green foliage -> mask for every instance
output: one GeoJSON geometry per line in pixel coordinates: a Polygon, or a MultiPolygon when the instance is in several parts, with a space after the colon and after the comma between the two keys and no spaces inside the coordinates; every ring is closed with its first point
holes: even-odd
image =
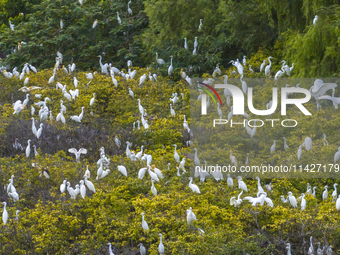
{"type": "Polygon", "coordinates": [[[339,40],[338,42],[339,30],[338,26],[339,20],[339,16],[340,10],[338,5],[325,8],[319,9],[318,14],[319,18],[315,25],[311,25],[307,27],[305,33],[299,33],[293,30],[288,30],[285,34],[284,50],[283,57],[290,61],[295,63],[295,67],[299,70],[298,77],[327,77],[331,76],[336,77],[339,73],[338,69],[340,64],[339,51],[339,40]]]}
{"type": "Polygon", "coordinates": [[[122,1],[118,2],[109,0],[100,2],[86,1],[81,6],[78,1],[72,1],[60,0],[51,2],[47,0],[32,6],[32,14],[27,14],[24,21],[19,17],[14,19],[13,23],[16,25],[14,33],[6,26],[1,28],[1,42],[0,47],[8,54],[11,47],[17,48],[17,43],[23,41],[28,44],[22,44],[22,50],[10,55],[6,62],[18,67],[24,63],[29,62],[41,68],[45,68],[53,66],[55,62],[55,57],[50,53],[55,53],[59,50],[64,56],[64,63],[76,62],[78,68],[85,70],[96,65],[98,61],[97,55],[105,53],[104,62],[108,56],[112,65],[120,67],[125,66],[127,60],[130,59],[136,64],[140,64],[138,56],[140,53],[140,43],[133,38],[138,36],[147,23],[146,17],[140,12],[142,3],[141,1],[135,1],[129,6],[133,11],[133,16],[127,14],[127,4],[122,1]],[[116,12],[119,11],[122,22],[122,26],[118,24],[116,12]],[[93,30],[92,25],[97,18],[98,22],[97,26],[93,30]],[[59,24],[62,18],[64,25],[62,30],[59,24]]]}

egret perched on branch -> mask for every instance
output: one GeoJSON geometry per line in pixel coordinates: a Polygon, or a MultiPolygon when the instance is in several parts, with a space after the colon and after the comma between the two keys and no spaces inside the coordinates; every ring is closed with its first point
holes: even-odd
{"type": "Polygon", "coordinates": [[[96,18],[92,25],[93,30],[97,25],[98,23],[98,20],[96,18]]]}
{"type": "Polygon", "coordinates": [[[192,177],[189,177],[190,182],[189,183],[189,187],[193,192],[193,193],[197,192],[196,193],[200,194],[200,190],[198,186],[192,183],[193,181],[192,177]]]}
{"type": "Polygon", "coordinates": [[[176,148],[177,150],[177,145],[176,144],[172,145],[175,147],[174,153],[174,157],[177,163],[180,163],[180,158],[178,154],[176,148]]]}
{"type": "Polygon", "coordinates": [[[242,199],[240,198],[243,192],[243,189],[240,194],[238,196],[237,201],[235,197],[232,197],[230,200],[230,205],[234,205],[234,207],[239,207],[237,206],[241,205],[242,201],[242,199]]]}
{"type": "Polygon", "coordinates": [[[139,244],[140,250],[140,255],[146,255],[146,249],[143,245],[142,243],[139,244]]]}
{"type": "Polygon", "coordinates": [[[192,207],[191,207],[186,211],[187,213],[187,221],[188,225],[192,225],[190,224],[194,221],[196,221],[196,216],[192,211],[192,207]]]}
{"type": "Polygon", "coordinates": [[[245,183],[242,181],[242,177],[240,176],[237,177],[238,181],[238,188],[243,190],[246,191],[247,191],[247,187],[245,183]]]}
{"type": "Polygon", "coordinates": [[[337,152],[335,153],[334,158],[334,163],[336,163],[340,158],[340,147],[339,147],[337,152]]]}
{"type": "Polygon", "coordinates": [[[109,244],[109,255],[115,255],[112,250],[112,246],[111,243],[107,243],[108,246],[109,244]]]}
{"type": "Polygon", "coordinates": [[[160,255],[164,255],[164,246],[162,242],[162,234],[159,234],[160,238],[160,244],[159,242],[158,250],[160,255]]]}
{"type": "Polygon", "coordinates": [[[120,26],[122,22],[121,20],[118,12],[116,12],[117,16],[117,20],[119,24],[120,26]]]}
{"type": "Polygon", "coordinates": [[[293,208],[296,208],[297,206],[297,202],[295,196],[292,195],[292,192],[288,192],[288,199],[293,208]]]}
{"type": "Polygon", "coordinates": [[[160,65],[166,64],[164,63],[166,62],[162,59],[160,59],[158,58],[158,54],[156,51],[156,62],[160,65]]]}
{"type": "Polygon", "coordinates": [[[80,161],[80,155],[83,154],[87,154],[87,150],[83,148],[80,148],[78,151],[74,148],[70,148],[68,151],[71,153],[75,154],[76,158],[76,162],[79,163],[80,161]]]}
{"type": "Polygon", "coordinates": [[[131,0],[128,2],[128,14],[131,15],[132,15],[132,11],[130,7],[131,1],[131,0]]]}
{"type": "Polygon", "coordinates": [[[310,137],[306,137],[304,141],[303,146],[304,146],[306,150],[310,150],[312,147],[312,139],[310,137]]]}
{"type": "Polygon", "coordinates": [[[118,165],[118,171],[122,173],[123,175],[127,177],[127,171],[125,167],[125,166],[120,165],[119,167],[118,165]]]}
{"type": "Polygon", "coordinates": [[[260,67],[260,71],[261,73],[265,65],[266,60],[263,60],[263,62],[260,67]]]}
{"type": "Polygon", "coordinates": [[[233,180],[230,175],[229,173],[227,176],[227,181],[228,187],[233,187],[233,180]]]}
{"type": "Polygon", "coordinates": [[[26,151],[25,151],[27,159],[30,155],[31,148],[30,150],[30,144],[31,140],[29,139],[27,142],[28,144],[26,148],[26,151]]]}
{"type": "Polygon", "coordinates": [[[268,76],[270,75],[271,63],[270,59],[274,57],[269,56],[271,57],[268,58],[269,66],[268,64],[265,68],[265,75],[268,76]]]}
{"type": "Polygon", "coordinates": [[[157,191],[154,185],[154,181],[152,178],[151,183],[152,181],[151,191],[154,196],[157,196],[157,191]]]}
{"type": "Polygon", "coordinates": [[[323,191],[322,198],[323,200],[327,200],[328,196],[328,186],[327,184],[324,188],[326,189],[323,191]]]}
{"type": "Polygon", "coordinates": [[[172,63],[173,57],[171,54],[170,58],[171,56],[171,63],[168,69],[168,74],[170,77],[173,71],[173,67],[172,63]]]}
{"type": "Polygon", "coordinates": [[[188,50],[187,39],[188,38],[184,38],[184,47],[187,51],[188,50]]]}
{"type": "Polygon", "coordinates": [[[75,115],[70,117],[71,119],[75,121],[80,123],[83,117],[84,112],[84,108],[86,107],[83,107],[81,108],[82,110],[79,116],[75,115]]]}
{"type": "Polygon", "coordinates": [[[8,218],[8,214],[6,208],[7,203],[5,202],[3,202],[4,207],[3,208],[4,212],[3,210],[2,218],[4,225],[6,225],[8,218]]]}
{"type": "Polygon", "coordinates": [[[142,217],[142,226],[143,230],[147,232],[149,229],[148,225],[144,218],[144,212],[141,213],[142,217]]]}
{"type": "Polygon", "coordinates": [[[92,106],[94,104],[95,98],[96,93],[93,93],[93,98],[91,98],[90,102],[90,106],[92,106]]]}
{"type": "Polygon", "coordinates": [[[86,185],[89,189],[90,190],[95,193],[96,191],[94,186],[92,182],[87,180],[87,176],[86,175],[82,176],[84,177],[84,181],[86,185]]]}
{"type": "Polygon", "coordinates": [[[66,186],[66,180],[64,180],[62,184],[60,186],[60,192],[63,193],[65,192],[66,186]]]}

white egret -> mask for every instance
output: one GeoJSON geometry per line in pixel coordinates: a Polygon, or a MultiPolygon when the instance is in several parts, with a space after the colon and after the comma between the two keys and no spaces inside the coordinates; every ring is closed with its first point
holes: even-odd
{"type": "Polygon", "coordinates": [[[268,192],[272,191],[273,186],[272,183],[268,183],[270,184],[266,184],[265,187],[267,190],[268,191],[270,191],[268,192]]]}
{"type": "Polygon", "coordinates": [[[318,19],[318,15],[315,15],[314,19],[313,20],[313,25],[315,25],[318,19]]]}
{"type": "Polygon", "coordinates": [[[322,198],[323,200],[327,200],[328,196],[328,186],[327,184],[324,188],[326,189],[323,191],[322,198]]]}
{"type": "Polygon", "coordinates": [[[266,193],[264,193],[259,196],[260,197],[254,197],[256,198],[248,196],[243,198],[244,200],[248,200],[248,201],[253,204],[251,205],[254,207],[258,205],[256,204],[260,204],[262,207],[264,204],[264,202],[266,202],[268,206],[272,207],[274,206],[272,200],[269,198],[268,198],[266,193]]]}
{"type": "Polygon", "coordinates": [[[71,199],[76,199],[76,195],[77,195],[75,190],[70,186],[70,182],[67,182],[67,192],[68,190],[70,197],[71,195],[71,199]]]}
{"type": "Polygon", "coordinates": [[[232,150],[230,150],[230,159],[232,164],[234,164],[237,168],[238,162],[236,158],[233,154],[232,150]]]}
{"type": "Polygon", "coordinates": [[[312,235],[310,238],[310,246],[308,250],[308,255],[314,255],[314,249],[312,241],[312,235]]]}
{"type": "Polygon", "coordinates": [[[43,122],[42,124],[41,122],[40,127],[37,131],[36,134],[37,139],[39,139],[42,133],[43,126],[43,122]]]}
{"type": "Polygon", "coordinates": [[[93,93],[93,98],[91,98],[90,102],[90,106],[92,106],[94,104],[95,98],[96,93],[93,93]]]}
{"type": "Polygon", "coordinates": [[[142,156],[143,152],[143,150],[144,146],[142,144],[141,148],[140,153],[139,151],[136,155],[136,158],[140,160],[142,156]]]}
{"type": "Polygon", "coordinates": [[[193,193],[197,192],[196,193],[200,194],[200,190],[198,186],[192,183],[193,181],[192,177],[189,177],[189,181],[190,179],[189,183],[189,187],[193,192],[193,193]]]}
{"type": "Polygon", "coordinates": [[[289,200],[288,199],[284,199],[286,198],[282,195],[280,197],[282,202],[285,203],[289,202],[289,200]]]}
{"type": "Polygon", "coordinates": [[[144,74],[140,77],[139,87],[140,86],[146,81],[147,76],[148,75],[144,74]]]}
{"type": "Polygon", "coordinates": [[[172,107],[172,104],[170,104],[170,112],[172,117],[175,117],[175,112],[172,107]]]}
{"type": "Polygon", "coordinates": [[[86,188],[84,184],[84,180],[80,180],[80,193],[83,199],[85,199],[86,193],[86,188]]]}
{"type": "Polygon", "coordinates": [[[104,170],[101,176],[96,178],[98,181],[98,179],[102,179],[108,175],[110,171],[110,169],[105,169],[107,170],[104,170]]]}
{"type": "Polygon", "coordinates": [[[187,213],[187,221],[188,225],[191,225],[192,222],[197,220],[196,217],[196,216],[192,211],[192,207],[191,207],[186,211],[187,213]]]}
{"type": "Polygon", "coordinates": [[[123,175],[127,177],[127,168],[126,170],[125,166],[119,165],[118,167],[118,171],[122,173],[123,175]]]}
{"type": "Polygon", "coordinates": [[[156,51],[156,62],[160,65],[166,64],[164,63],[166,62],[162,59],[160,59],[158,58],[158,54],[156,51]]]}
{"type": "Polygon", "coordinates": [[[147,164],[148,172],[152,180],[159,182],[159,179],[157,175],[152,171],[151,172],[151,167],[152,166],[148,165],[147,164]]]}
{"type": "Polygon", "coordinates": [[[160,244],[159,242],[158,250],[160,255],[164,255],[164,246],[162,242],[162,234],[159,234],[160,238],[160,244]]]}
{"type": "Polygon", "coordinates": [[[87,154],[87,150],[83,148],[80,148],[78,151],[74,148],[70,148],[68,151],[71,153],[75,154],[76,158],[76,162],[79,163],[80,161],[80,155],[83,154],[87,154]]]}
{"type": "Polygon", "coordinates": [[[140,255],[146,255],[146,249],[143,245],[142,243],[139,244],[140,250],[140,255]]]}
{"type": "Polygon", "coordinates": [[[86,175],[82,176],[84,177],[84,181],[88,189],[95,193],[96,193],[95,187],[94,186],[92,182],[87,180],[87,176],[86,175]]]}
{"type": "Polygon", "coordinates": [[[271,57],[268,58],[269,66],[268,64],[265,68],[265,75],[268,76],[270,75],[271,63],[270,59],[274,57],[269,56],[271,57]]]}
{"type": "Polygon", "coordinates": [[[182,171],[183,169],[183,172],[186,172],[185,167],[185,162],[186,158],[184,157],[183,157],[179,165],[179,167],[182,171]]]}
{"type": "Polygon", "coordinates": [[[21,210],[16,210],[16,215],[15,220],[18,221],[19,219],[18,215],[20,211],[21,210]]]}
{"type": "Polygon", "coordinates": [[[96,18],[92,25],[93,30],[97,25],[98,23],[98,20],[96,18]]]}
{"type": "Polygon", "coordinates": [[[315,191],[317,187],[313,187],[313,191],[312,195],[315,199],[316,194],[316,191],[315,191]]]}
{"type": "Polygon", "coordinates": [[[107,243],[108,246],[109,244],[109,255],[115,255],[112,250],[112,244],[111,243],[107,243]]]}
{"type": "Polygon", "coordinates": [[[233,187],[233,180],[230,175],[229,173],[227,176],[227,181],[228,187],[233,187]]]}
{"type": "Polygon", "coordinates": [[[29,139],[27,142],[28,144],[25,151],[27,159],[30,155],[31,149],[30,148],[30,144],[31,140],[29,139]]]}
{"type": "Polygon", "coordinates": [[[122,23],[122,21],[121,20],[118,12],[116,12],[117,16],[117,20],[120,26],[122,23]]]}
{"type": "Polygon", "coordinates": [[[303,192],[301,195],[301,209],[303,212],[306,208],[306,204],[305,195],[303,192]]]}
{"type": "Polygon", "coordinates": [[[176,144],[172,145],[175,147],[174,153],[174,157],[177,163],[180,163],[180,158],[177,152],[177,145],[176,144]]]}
{"type": "Polygon", "coordinates": [[[131,0],[128,2],[128,10],[127,10],[129,15],[132,15],[132,11],[130,7],[131,0]]]}
{"type": "Polygon", "coordinates": [[[260,67],[260,71],[261,73],[265,65],[266,60],[263,60],[263,62],[260,67]]]}
{"type": "Polygon", "coordinates": [[[171,56],[171,63],[168,69],[168,74],[170,77],[173,71],[173,67],[172,63],[173,57],[171,54],[170,58],[171,56]]]}
{"type": "Polygon", "coordinates": [[[271,154],[272,153],[275,152],[276,142],[276,140],[274,140],[274,142],[270,149],[271,154]]]}
{"type": "Polygon", "coordinates": [[[243,189],[240,194],[238,196],[237,201],[235,197],[232,197],[230,200],[230,205],[234,205],[234,207],[236,207],[240,206],[243,200],[240,198],[243,192],[243,189]]]}
{"type": "Polygon", "coordinates": [[[64,180],[62,184],[60,186],[60,192],[63,193],[65,192],[66,186],[66,180],[64,180]]]}
{"type": "Polygon", "coordinates": [[[142,226],[143,230],[147,232],[149,230],[148,223],[145,221],[144,216],[144,212],[141,213],[142,217],[142,226]]]}
{"type": "Polygon", "coordinates": [[[83,117],[84,111],[84,109],[85,107],[80,108],[82,109],[82,111],[79,116],[75,115],[70,117],[71,119],[75,121],[80,123],[83,117]]]}
{"type": "Polygon", "coordinates": [[[284,149],[288,149],[289,147],[287,144],[286,139],[287,138],[283,137],[284,143],[284,149]]]}
{"type": "Polygon", "coordinates": [[[129,90],[129,95],[133,98],[134,98],[134,94],[132,90],[130,89],[132,88],[128,88],[129,90]]]}
{"type": "Polygon", "coordinates": [[[334,191],[332,192],[333,202],[337,197],[337,188],[338,184],[336,183],[332,186],[334,187],[334,191]]]}
{"type": "Polygon", "coordinates": [[[336,201],[336,209],[339,210],[340,210],[340,195],[339,195],[336,201]]]}
{"type": "Polygon", "coordinates": [[[153,164],[151,167],[151,168],[157,176],[158,177],[162,179],[164,178],[164,177],[160,169],[156,168],[153,164]]]}
{"type": "Polygon", "coordinates": [[[184,38],[184,47],[187,51],[188,50],[187,39],[188,38],[184,38]]]}
{"type": "Polygon", "coordinates": [[[296,208],[297,206],[297,202],[295,196],[292,195],[292,192],[288,192],[288,199],[293,208],[296,208]]]}
{"type": "Polygon", "coordinates": [[[5,202],[3,202],[4,208],[3,206],[3,210],[4,210],[2,214],[2,218],[4,225],[6,225],[8,218],[8,213],[6,209],[6,207],[7,203],[5,202]]]}
{"type": "Polygon", "coordinates": [[[246,191],[247,191],[247,187],[245,183],[242,181],[242,177],[240,176],[237,177],[238,181],[238,188],[243,190],[246,191]]]}
{"type": "Polygon", "coordinates": [[[306,137],[304,141],[303,146],[304,146],[306,150],[310,150],[312,147],[312,139],[310,137],[306,137]]]}
{"type": "Polygon", "coordinates": [[[260,181],[260,177],[256,176],[255,178],[258,182],[258,186],[257,184],[258,188],[258,194],[257,192],[258,195],[261,194],[265,193],[261,185],[260,181]]]}
{"type": "Polygon", "coordinates": [[[104,162],[100,161],[100,165],[97,171],[97,180],[102,176],[103,172],[103,163],[104,162]]]}
{"type": "Polygon", "coordinates": [[[17,192],[10,192],[9,191],[8,196],[14,200],[14,202],[18,201],[19,200],[19,196],[17,192]]]}
{"type": "Polygon", "coordinates": [[[336,163],[340,158],[340,147],[338,147],[338,151],[334,154],[334,163],[336,163]]]}
{"type": "Polygon", "coordinates": [[[157,191],[154,185],[154,181],[152,178],[151,183],[152,181],[151,191],[154,196],[157,196],[157,191]]]}
{"type": "Polygon", "coordinates": [[[286,246],[287,251],[287,255],[291,255],[291,247],[290,243],[287,243],[286,246]]]}
{"type": "Polygon", "coordinates": [[[138,177],[139,179],[143,179],[145,175],[146,171],[148,168],[146,167],[142,168],[141,168],[138,173],[138,177]]]}
{"type": "Polygon", "coordinates": [[[35,125],[35,121],[34,117],[30,118],[32,119],[32,132],[36,137],[37,135],[37,130],[35,125]]]}

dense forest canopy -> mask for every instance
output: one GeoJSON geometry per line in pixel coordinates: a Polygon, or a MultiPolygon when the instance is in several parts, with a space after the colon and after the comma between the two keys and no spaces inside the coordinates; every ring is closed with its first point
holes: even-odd
{"type": "Polygon", "coordinates": [[[216,64],[226,67],[231,59],[241,58],[245,55],[250,57],[261,49],[269,49],[271,53],[297,65],[301,71],[295,75],[300,77],[313,76],[331,76],[338,72],[339,61],[336,52],[338,52],[337,27],[339,12],[338,1],[317,1],[303,0],[293,1],[287,0],[281,1],[257,0],[243,1],[223,0],[209,1],[163,0],[131,1],[132,16],[127,11],[127,1],[84,1],[82,5],[77,1],[58,0],[54,1],[9,1],[1,0],[0,5],[0,50],[9,56],[3,64],[19,66],[28,61],[40,68],[48,68],[55,62],[50,52],[61,51],[67,61],[75,60],[81,63],[79,67],[85,70],[93,67],[97,60],[96,56],[105,52],[104,59],[120,68],[130,59],[139,66],[148,66],[155,63],[156,51],[163,59],[173,54],[176,67],[192,66],[193,73],[211,72],[216,64]],[[195,37],[198,38],[197,56],[192,54],[195,37]],[[315,15],[320,17],[318,26],[311,26],[315,15]],[[187,38],[189,50],[184,50],[184,38],[187,38]],[[17,47],[20,42],[28,43],[22,45],[22,51],[18,52],[17,47]],[[95,20],[99,20],[96,28],[92,30],[92,25],[95,20]],[[118,12],[123,23],[119,24],[116,12],[118,12]],[[60,20],[63,20],[64,28],[60,29],[60,20]],[[16,27],[11,31],[9,22],[16,27]],[[198,30],[202,18],[202,28],[198,30]],[[296,51],[303,47],[304,51],[296,51]],[[17,54],[10,54],[15,50],[17,54]]]}

